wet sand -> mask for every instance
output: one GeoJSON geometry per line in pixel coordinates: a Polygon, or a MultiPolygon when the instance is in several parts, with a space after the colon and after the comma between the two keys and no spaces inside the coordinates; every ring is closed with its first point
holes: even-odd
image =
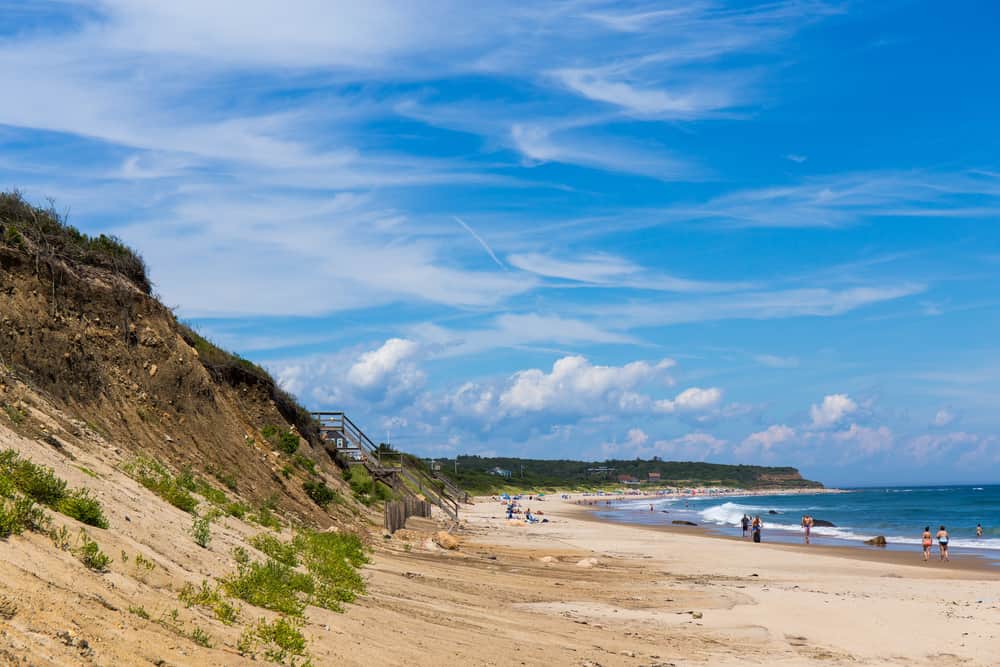
{"type": "Polygon", "coordinates": [[[932,547],[931,560],[925,564],[920,546],[907,545],[903,548],[887,548],[871,546],[860,543],[856,545],[806,544],[797,544],[784,541],[769,541],[766,529],[762,544],[754,544],[750,538],[742,538],[735,527],[731,529],[732,535],[725,534],[722,527],[700,525],[696,526],[650,525],[635,523],[624,524],[598,515],[601,511],[608,511],[608,507],[601,505],[579,505],[567,503],[560,511],[582,520],[630,526],[639,529],[685,535],[695,535],[706,538],[746,543],[751,548],[764,546],[807,554],[819,554],[836,557],[899,565],[918,565],[929,568],[938,567],[947,569],[991,573],[1000,577],[1000,569],[994,561],[976,554],[962,553],[961,548],[951,548],[949,562],[940,562],[937,542],[932,547]]]}

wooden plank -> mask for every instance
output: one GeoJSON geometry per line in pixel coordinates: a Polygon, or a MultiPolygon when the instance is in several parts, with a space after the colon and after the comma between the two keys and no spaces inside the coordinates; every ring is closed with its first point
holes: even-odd
{"type": "Polygon", "coordinates": [[[405,527],[406,520],[411,516],[426,518],[431,518],[432,506],[430,502],[408,497],[401,501],[392,501],[386,502],[384,510],[384,526],[387,533],[392,534],[398,530],[405,527]]]}

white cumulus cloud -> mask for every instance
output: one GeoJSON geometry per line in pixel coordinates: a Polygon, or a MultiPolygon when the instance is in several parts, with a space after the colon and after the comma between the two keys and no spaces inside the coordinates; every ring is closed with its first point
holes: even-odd
{"type": "Polygon", "coordinates": [[[378,349],[364,353],[356,363],[352,365],[347,374],[348,379],[351,383],[360,388],[370,388],[381,384],[403,364],[414,356],[418,348],[416,343],[409,340],[397,338],[390,338],[378,349]]]}
{"type": "Polygon", "coordinates": [[[484,420],[488,420],[495,408],[496,396],[494,389],[488,386],[481,386],[473,382],[465,382],[457,390],[445,398],[445,403],[454,414],[460,417],[471,417],[484,420]]]}
{"type": "Polygon", "coordinates": [[[627,440],[628,444],[636,446],[642,446],[649,440],[648,436],[641,428],[631,428],[627,434],[627,440]]]}
{"type": "Polygon", "coordinates": [[[387,405],[399,405],[410,401],[424,384],[426,376],[417,364],[421,351],[420,345],[410,340],[398,338],[389,338],[378,348],[363,353],[350,367],[346,373],[347,384],[360,396],[387,405]]]}
{"type": "Polygon", "coordinates": [[[873,455],[890,449],[894,438],[891,430],[885,426],[873,428],[852,424],[847,430],[834,434],[833,439],[838,442],[853,445],[862,455],[873,455]]]}
{"type": "Polygon", "coordinates": [[[628,403],[636,387],[656,379],[667,379],[666,372],[676,364],[673,360],[666,359],[654,364],[643,361],[632,362],[621,366],[600,366],[591,364],[584,356],[567,356],[556,361],[549,374],[538,368],[519,371],[499,398],[499,407],[506,413],[520,413],[544,411],[581,411],[596,409],[612,404],[628,403]]]}
{"type": "Polygon", "coordinates": [[[789,441],[795,437],[796,433],[794,429],[783,424],[777,424],[768,427],[766,430],[753,433],[746,438],[743,444],[746,446],[757,446],[764,450],[769,450],[775,445],[789,441]]]}
{"type": "Polygon", "coordinates": [[[836,424],[845,417],[857,411],[858,407],[856,403],[845,394],[826,395],[820,405],[813,404],[810,409],[810,416],[814,427],[821,428],[827,428],[836,424]]]}
{"type": "Polygon", "coordinates": [[[665,399],[656,401],[655,406],[656,411],[665,413],[702,411],[716,406],[722,400],[722,391],[717,388],[706,388],[692,387],[681,392],[673,399],[665,399]]]}
{"type": "Polygon", "coordinates": [[[974,451],[977,446],[995,444],[991,438],[988,442],[978,434],[956,431],[957,432],[926,434],[913,438],[905,447],[905,451],[916,463],[923,465],[933,461],[952,459],[964,452],[974,451]]]}
{"type": "Polygon", "coordinates": [[[956,418],[956,416],[950,409],[944,408],[937,411],[933,419],[932,424],[937,427],[944,427],[950,425],[956,418]]]}

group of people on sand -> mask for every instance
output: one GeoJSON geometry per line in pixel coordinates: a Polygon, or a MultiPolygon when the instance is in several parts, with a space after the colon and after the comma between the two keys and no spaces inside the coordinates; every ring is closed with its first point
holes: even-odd
{"type": "MultiPolygon", "coordinates": [[[[934,539],[938,542],[939,552],[939,560],[946,562],[950,561],[949,552],[949,534],[945,525],[940,525],[936,534],[932,536],[930,526],[926,526],[923,532],[921,541],[923,549],[923,560],[926,562],[930,560],[933,543],[934,539]]],[[[976,538],[983,538],[983,529],[981,523],[977,523],[976,530],[976,538]]]]}
{"type": "MultiPolygon", "coordinates": [[[[950,560],[948,551],[949,537],[948,531],[944,525],[940,525],[939,529],[934,537],[938,540],[939,550],[939,559],[946,562],[950,560]]],[[[926,526],[922,535],[923,559],[926,562],[930,560],[931,552],[933,541],[931,533],[930,526],[926,526]]],[[[981,526],[977,526],[977,535],[981,535],[981,526]]]]}
{"type": "Polygon", "coordinates": [[[506,516],[507,520],[523,520],[528,523],[547,523],[548,519],[539,517],[545,513],[539,510],[533,513],[530,507],[527,507],[522,511],[518,502],[512,499],[505,502],[506,516]]]}
{"type": "MultiPolygon", "coordinates": [[[[938,543],[940,560],[946,562],[950,561],[948,548],[949,544],[949,534],[945,525],[941,525],[933,536],[930,527],[926,526],[922,535],[923,558],[925,562],[930,560],[932,547],[935,539],[938,543]]],[[[754,517],[744,514],[741,520],[742,536],[744,540],[750,534],[754,542],[761,542],[761,532],[763,524],[759,515],[754,517]]],[[[811,534],[815,521],[811,515],[805,514],[801,520],[801,525],[804,531],[805,544],[810,544],[811,534]]],[[[976,538],[983,538],[983,529],[980,523],[976,525],[976,538]]]]}
{"type": "Polygon", "coordinates": [[[762,538],[762,531],[763,523],[759,515],[752,518],[745,514],[744,514],[741,520],[742,535],[745,539],[749,532],[754,542],[760,543],[762,538]]]}

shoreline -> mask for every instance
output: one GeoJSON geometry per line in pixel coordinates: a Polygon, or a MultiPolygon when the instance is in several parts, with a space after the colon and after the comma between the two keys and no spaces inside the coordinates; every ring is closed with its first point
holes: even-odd
{"type": "MultiPolygon", "coordinates": [[[[745,543],[748,549],[775,549],[797,554],[809,554],[863,562],[917,567],[928,572],[967,572],[990,575],[991,579],[1000,579],[1000,568],[986,557],[977,554],[953,553],[946,565],[938,561],[936,545],[929,561],[925,563],[922,558],[922,552],[917,546],[911,551],[884,548],[848,542],[842,545],[822,544],[797,544],[793,542],[769,541],[757,544],[736,535],[725,535],[705,525],[690,526],[658,525],[617,521],[596,515],[610,507],[604,502],[615,499],[602,498],[601,502],[592,504],[582,502],[590,497],[566,499],[546,499],[543,503],[559,503],[551,508],[559,514],[553,514],[547,505],[543,510],[543,517],[556,516],[562,519],[574,519],[603,525],[669,535],[690,537],[702,540],[715,540],[735,544],[745,543]]],[[[476,504],[495,504],[500,515],[500,503],[488,497],[475,497],[476,504]]],[[[633,501],[641,496],[632,496],[633,501]]]]}
{"type": "Polygon", "coordinates": [[[751,549],[763,546],[779,548],[798,553],[810,553],[878,563],[888,563],[898,565],[914,565],[931,569],[937,567],[993,574],[1000,578],[1000,567],[985,556],[966,553],[952,553],[947,564],[943,564],[938,560],[936,545],[932,553],[932,557],[926,564],[922,559],[922,550],[917,546],[911,551],[870,546],[863,543],[829,544],[800,544],[784,541],[766,541],[758,545],[737,535],[728,535],[718,532],[717,528],[702,525],[692,526],[657,525],[616,521],[596,514],[607,510],[598,505],[582,505],[569,501],[572,505],[566,508],[570,514],[575,514],[574,518],[599,523],[678,535],[685,535],[737,543],[746,543],[751,549]],[[575,508],[579,513],[571,512],[575,508]]]}

